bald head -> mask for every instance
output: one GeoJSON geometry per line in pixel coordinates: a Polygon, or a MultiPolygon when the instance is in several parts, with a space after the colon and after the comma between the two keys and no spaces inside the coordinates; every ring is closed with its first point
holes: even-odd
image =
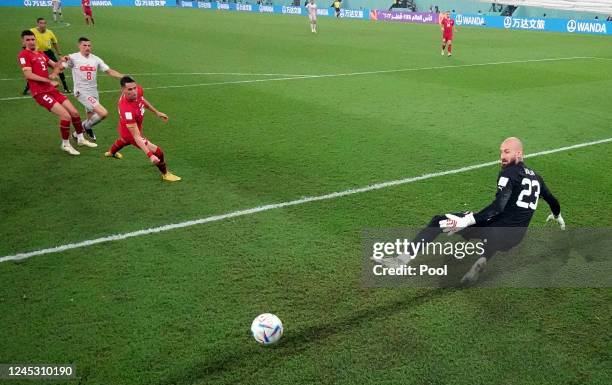
{"type": "Polygon", "coordinates": [[[522,161],[524,155],[523,150],[523,146],[521,140],[515,137],[509,137],[503,141],[500,147],[500,160],[503,168],[522,161]]]}

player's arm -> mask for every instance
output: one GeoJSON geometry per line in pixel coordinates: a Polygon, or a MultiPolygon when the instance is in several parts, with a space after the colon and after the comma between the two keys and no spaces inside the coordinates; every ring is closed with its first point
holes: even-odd
{"type": "Polygon", "coordinates": [[[53,85],[54,87],[60,84],[56,81],[37,75],[33,73],[31,67],[23,67],[22,69],[24,76],[25,80],[31,80],[40,82],[45,83],[49,83],[53,85]]]}
{"type": "Polygon", "coordinates": [[[499,178],[495,198],[492,203],[487,206],[477,213],[473,215],[474,217],[475,224],[479,225],[486,224],[497,216],[503,213],[509,201],[513,191],[513,183],[509,176],[505,175],[502,173],[499,178]]]}
{"type": "Polygon", "coordinates": [[[446,214],[447,219],[442,220],[438,223],[444,232],[452,234],[465,228],[474,225],[482,225],[489,222],[502,213],[503,213],[507,205],[512,194],[513,188],[512,183],[509,177],[502,174],[498,181],[497,192],[493,202],[477,213],[468,213],[462,217],[450,214],[446,214]]]}
{"type": "Polygon", "coordinates": [[[152,163],[156,164],[159,163],[159,159],[151,152],[145,143],[139,131],[136,123],[127,123],[126,126],[134,139],[135,144],[145,153],[152,163]]]}
{"type": "Polygon", "coordinates": [[[110,68],[108,70],[104,71],[106,74],[114,78],[120,79],[121,78],[124,76],[123,74],[117,71],[110,68]]]}
{"type": "Polygon", "coordinates": [[[59,43],[55,35],[52,32],[51,42],[52,46],[59,57],[63,56],[62,55],[59,47],[59,43]]]}
{"type": "Polygon", "coordinates": [[[540,185],[541,189],[540,196],[546,201],[550,208],[552,213],[548,216],[546,221],[555,220],[560,226],[562,230],[565,230],[565,222],[561,214],[561,208],[559,203],[555,196],[549,190],[543,180],[544,179],[539,178],[540,185]]]}
{"type": "Polygon", "coordinates": [[[48,59],[47,62],[49,66],[53,68],[52,72],[49,76],[50,79],[54,79],[58,77],[59,73],[63,71],[64,67],[61,63],[52,61],[53,60],[48,59]]]}
{"type": "Polygon", "coordinates": [[[157,116],[165,122],[169,121],[168,120],[168,116],[165,113],[161,112],[158,110],[150,103],[143,97],[142,99],[144,103],[146,109],[150,110],[151,111],[157,115],[155,116],[157,116]]]}
{"type": "Polygon", "coordinates": [[[62,56],[60,48],[58,43],[56,42],[52,42],[52,46],[56,52],[59,58],[60,57],[62,56]]]}

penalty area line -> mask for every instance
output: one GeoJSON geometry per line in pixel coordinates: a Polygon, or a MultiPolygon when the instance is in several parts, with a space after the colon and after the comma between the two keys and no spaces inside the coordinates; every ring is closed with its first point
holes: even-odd
{"type": "MultiPolygon", "coordinates": [[[[70,250],[88,247],[94,245],[169,231],[239,217],[251,215],[262,212],[314,202],[336,199],[346,196],[368,192],[430,179],[443,176],[462,173],[499,164],[497,160],[439,172],[428,173],[423,175],[388,181],[328,194],[308,197],[284,202],[265,205],[192,220],[155,227],[83,241],[38,250],[0,257],[0,262],[17,261],[41,255],[59,253],[70,250]]],[[[582,148],[612,142],[612,137],[598,140],[552,149],[542,151],[526,155],[527,159],[582,148]]]]}

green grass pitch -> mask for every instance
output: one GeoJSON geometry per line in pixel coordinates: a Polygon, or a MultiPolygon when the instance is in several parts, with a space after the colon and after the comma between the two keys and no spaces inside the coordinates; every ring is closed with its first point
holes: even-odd
{"type": "MultiPolygon", "coordinates": [[[[118,82],[100,73],[101,101],[111,113],[97,128],[99,148],[72,158],[59,150],[58,121],[28,98],[18,99],[24,84],[15,58],[20,48],[19,33],[42,15],[51,19],[50,9],[2,9],[0,21],[0,78],[0,98],[0,165],[0,256],[39,249],[312,196],[496,160],[500,141],[509,135],[522,138],[529,153],[611,137],[612,39],[604,37],[461,28],[456,33],[453,58],[440,57],[439,27],[319,18],[319,34],[310,34],[307,18],[175,9],[94,9],[97,26],[87,29],[77,8],[64,9],[69,26],[54,28],[64,53],[76,51],[76,39],[84,34],[92,40],[93,48],[111,67],[134,76],[145,87],[145,96],[171,119],[167,125],[148,113],[144,133],[165,150],[170,169],[184,179],[178,184],[165,184],[141,152],[129,147],[120,161],[102,157],[116,137],[118,82]],[[227,74],[351,75],[270,81],[284,76],[227,74]],[[420,70],[358,75],[354,73],[393,69],[420,70]],[[228,75],[190,75],[186,73],[223,73],[228,75]]],[[[424,225],[432,215],[467,208],[478,210],[492,199],[498,166],[340,198],[289,207],[166,232],[0,264],[0,363],[76,363],[78,379],[69,383],[114,384],[606,384],[611,382],[611,289],[483,289],[463,290],[365,289],[360,285],[362,229],[424,225]],[[248,335],[252,318],[263,312],[275,312],[285,323],[285,336],[277,346],[261,347],[248,335]]],[[[611,227],[612,145],[608,143],[534,158],[526,162],[541,174],[561,202],[565,219],[571,227],[611,227]]],[[[531,226],[543,226],[548,210],[542,202],[531,226]]]]}

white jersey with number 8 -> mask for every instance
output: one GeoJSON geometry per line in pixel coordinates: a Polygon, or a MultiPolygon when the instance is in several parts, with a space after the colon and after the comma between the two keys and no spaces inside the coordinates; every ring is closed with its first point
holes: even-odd
{"type": "Polygon", "coordinates": [[[97,71],[98,69],[104,72],[108,71],[110,68],[103,60],[93,54],[90,54],[86,57],[79,52],[68,55],[69,59],[64,66],[72,69],[73,80],[74,84],[74,92],[84,94],[97,93],[97,71]]]}

